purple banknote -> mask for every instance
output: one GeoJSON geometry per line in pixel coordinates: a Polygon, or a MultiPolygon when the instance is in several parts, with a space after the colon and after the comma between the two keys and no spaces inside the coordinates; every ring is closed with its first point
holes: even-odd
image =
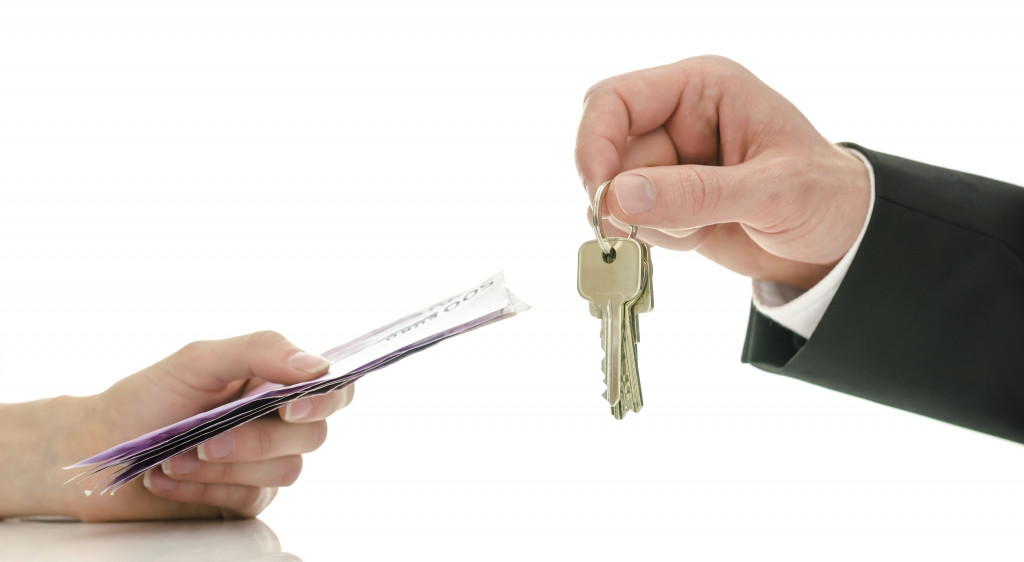
{"type": "Polygon", "coordinates": [[[126,442],[66,468],[83,470],[72,481],[86,482],[90,491],[113,492],[126,483],[181,452],[188,450],[219,434],[270,412],[298,398],[330,392],[344,387],[367,374],[449,338],[514,315],[530,307],[519,300],[505,287],[504,276],[500,273],[470,289],[376,329],[350,342],[334,348],[322,354],[331,364],[329,372],[314,380],[287,386],[265,385],[247,396],[126,442]]]}

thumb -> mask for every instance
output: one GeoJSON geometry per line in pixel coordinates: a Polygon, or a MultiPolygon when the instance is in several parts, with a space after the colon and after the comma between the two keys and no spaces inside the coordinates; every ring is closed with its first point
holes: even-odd
{"type": "Polygon", "coordinates": [[[326,372],[331,365],[326,359],[302,351],[276,331],[263,331],[221,340],[193,342],[166,359],[168,373],[195,389],[209,391],[218,391],[234,381],[258,378],[274,383],[291,384],[310,380],[326,372]]]}
{"type": "Polygon", "coordinates": [[[751,175],[756,177],[750,163],[724,167],[716,166],[681,165],[640,168],[621,173],[611,183],[608,210],[615,218],[627,224],[670,230],[687,229],[728,222],[746,222],[765,206],[768,189],[752,188],[751,175]]]}

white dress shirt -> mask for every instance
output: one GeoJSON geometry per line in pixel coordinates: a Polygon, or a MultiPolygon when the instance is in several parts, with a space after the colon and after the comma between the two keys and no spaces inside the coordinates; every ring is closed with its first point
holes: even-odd
{"type": "Polygon", "coordinates": [[[870,204],[864,224],[856,240],[850,249],[831,271],[817,284],[806,290],[781,283],[770,281],[753,280],[753,302],[758,311],[792,331],[809,340],[835,295],[858,249],[871,217],[875,199],[875,179],[872,166],[863,154],[856,150],[846,149],[857,157],[866,165],[869,174],[871,190],[870,204]]]}

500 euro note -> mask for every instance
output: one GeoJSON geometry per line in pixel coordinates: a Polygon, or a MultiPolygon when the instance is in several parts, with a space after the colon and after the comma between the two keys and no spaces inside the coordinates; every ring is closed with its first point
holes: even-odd
{"type": "Polygon", "coordinates": [[[287,386],[268,384],[239,399],[128,441],[66,468],[83,471],[71,481],[90,482],[91,490],[114,493],[118,488],[168,459],[226,431],[271,412],[288,403],[301,398],[326,393],[345,387],[367,374],[449,338],[515,315],[530,308],[506,288],[502,272],[476,286],[374,330],[352,341],[331,349],[321,355],[331,363],[329,371],[318,379],[287,386]]]}

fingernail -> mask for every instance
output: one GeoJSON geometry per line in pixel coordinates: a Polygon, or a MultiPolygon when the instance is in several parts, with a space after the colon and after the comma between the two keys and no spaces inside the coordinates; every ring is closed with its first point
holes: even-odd
{"type": "Polygon", "coordinates": [[[313,402],[311,398],[303,398],[287,404],[285,411],[285,420],[291,422],[299,421],[305,418],[312,410],[313,406],[313,402]]]}
{"type": "Polygon", "coordinates": [[[233,448],[233,438],[228,432],[214,437],[198,446],[197,451],[199,459],[203,460],[218,459],[223,458],[229,455],[233,448]]]}
{"type": "Polygon", "coordinates": [[[152,491],[164,491],[172,489],[175,485],[174,481],[165,475],[161,474],[155,477],[152,476],[155,470],[149,470],[144,473],[143,482],[144,487],[152,491]]]}
{"type": "Polygon", "coordinates": [[[629,214],[642,214],[650,211],[654,205],[654,192],[652,186],[646,177],[630,174],[618,176],[614,183],[614,191],[622,210],[629,214]]]}
{"type": "Polygon", "coordinates": [[[298,351],[289,358],[288,363],[291,367],[311,374],[318,374],[324,371],[330,367],[330,363],[324,358],[302,351],[298,351]]]}
{"type": "Polygon", "coordinates": [[[175,474],[180,475],[188,474],[194,472],[199,466],[199,459],[191,454],[186,452],[163,462],[161,466],[164,472],[169,475],[175,474]]]}

